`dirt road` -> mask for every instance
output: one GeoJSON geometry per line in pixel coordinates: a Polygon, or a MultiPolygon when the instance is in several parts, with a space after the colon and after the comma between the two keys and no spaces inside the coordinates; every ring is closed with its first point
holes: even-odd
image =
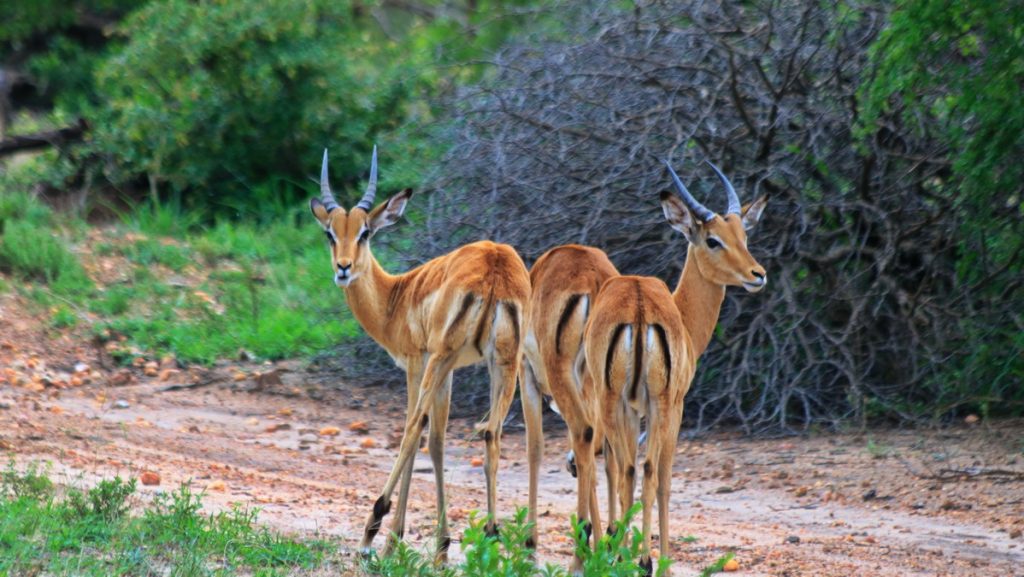
{"type": "MultiPolygon", "coordinates": [[[[48,462],[53,476],[67,484],[87,484],[104,475],[138,476],[145,470],[160,474],[160,486],[139,487],[144,495],[188,482],[207,492],[209,507],[259,506],[263,521],[283,531],[325,535],[353,547],[395,455],[405,407],[404,390],[323,385],[327,375],[306,373],[298,367],[257,379],[270,368],[255,365],[203,370],[145,369],[95,368],[98,360],[88,346],[65,340],[33,341],[16,321],[0,325],[0,448],[20,463],[48,462]],[[83,384],[71,383],[71,375],[84,375],[83,384]],[[76,372],[79,361],[93,366],[76,372]]],[[[692,575],[724,553],[735,550],[743,575],[803,576],[1024,575],[1024,423],[979,424],[938,431],[897,431],[755,441],[724,433],[679,443],[672,498],[674,576],[692,575]]],[[[547,444],[540,505],[541,559],[569,563],[568,516],[574,504],[574,481],[562,467],[566,444],[562,428],[553,428],[547,444]]],[[[472,421],[456,420],[450,424],[446,475],[455,537],[466,527],[468,511],[483,508],[483,443],[474,436],[472,421]]],[[[514,416],[505,435],[499,481],[501,509],[507,514],[526,502],[527,476],[523,432],[514,416]]],[[[426,454],[417,457],[406,538],[419,545],[430,543],[435,512],[432,467],[426,454]]]]}

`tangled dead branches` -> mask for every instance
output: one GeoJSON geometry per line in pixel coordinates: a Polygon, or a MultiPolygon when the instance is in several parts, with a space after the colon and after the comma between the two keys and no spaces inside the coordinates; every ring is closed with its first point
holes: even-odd
{"type": "Polygon", "coordinates": [[[420,257],[435,256],[471,239],[489,238],[513,244],[529,263],[552,246],[573,241],[603,248],[623,273],[655,275],[674,285],[684,261],[685,240],[666,227],[656,198],[670,184],[660,160],[670,159],[694,193],[712,208],[725,209],[721,191],[702,159],[712,159],[730,175],[746,202],[763,193],[771,196],[768,211],[751,239],[752,252],[768,270],[769,290],[753,296],[730,290],[715,339],[701,361],[687,407],[697,429],[723,421],[741,423],[748,431],[780,430],[875,416],[916,417],[943,402],[953,407],[971,397],[971,388],[950,389],[948,368],[969,334],[961,320],[970,311],[996,321],[991,330],[1021,331],[1020,309],[1003,316],[957,282],[956,262],[962,241],[956,194],[944,185],[951,177],[949,154],[937,138],[905,127],[897,117],[886,118],[862,139],[858,136],[858,88],[868,72],[867,48],[884,23],[884,14],[871,2],[850,10],[812,2],[701,3],[655,3],[629,12],[584,9],[573,17],[584,24],[558,44],[523,41],[494,57],[494,78],[458,98],[453,147],[426,209],[426,235],[416,238],[420,257]]]}

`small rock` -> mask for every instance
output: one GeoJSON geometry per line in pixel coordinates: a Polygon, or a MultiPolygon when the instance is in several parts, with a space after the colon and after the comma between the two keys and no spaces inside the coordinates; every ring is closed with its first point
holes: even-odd
{"type": "Polygon", "coordinates": [[[1021,537],[1022,533],[1021,529],[1013,529],[1008,534],[1011,539],[1017,539],[1021,537]]]}
{"type": "Polygon", "coordinates": [[[291,416],[293,413],[293,409],[289,408],[290,407],[286,407],[278,410],[278,414],[282,416],[291,416]]]}
{"type": "Polygon", "coordinates": [[[256,378],[256,385],[261,388],[277,386],[283,385],[280,375],[280,371],[276,369],[260,374],[256,378]]]}
{"type": "Polygon", "coordinates": [[[245,380],[246,380],[247,376],[244,372],[239,371],[234,373],[232,377],[234,381],[239,382],[245,380]]]}
{"type": "Polygon", "coordinates": [[[913,509],[917,510],[924,509],[926,505],[922,502],[916,502],[911,505],[912,510],[913,509]]]}
{"type": "Polygon", "coordinates": [[[973,425],[979,422],[980,419],[978,415],[974,414],[970,414],[965,417],[964,422],[969,425],[973,425]]]}
{"type": "Polygon", "coordinates": [[[365,421],[357,421],[352,423],[347,427],[351,431],[361,433],[365,433],[369,431],[369,427],[365,421]]]}
{"type": "Polygon", "coordinates": [[[263,430],[268,433],[273,433],[278,431],[287,430],[291,429],[291,425],[287,423],[276,423],[270,425],[263,430]]]}
{"type": "Polygon", "coordinates": [[[721,567],[724,572],[735,572],[739,570],[739,563],[737,559],[734,558],[730,559],[721,567]]]}
{"type": "Polygon", "coordinates": [[[799,536],[793,535],[791,535],[786,537],[786,542],[792,544],[799,544],[800,540],[799,536]]]}
{"type": "Polygon", "coordinates": [[[227,487],[224,481],[218,480],[214,480],[207,484],[206,489],[208,491],[216,491],[220,492],[225,491],[227,487]]]}
{"type": "Polygon", "coordinates": [[[877,497],[877,493],[876,489],[870,489],[863,494],[861,498],[865,501],[869,501],[874,499],[877,497]]]}
{"type": "Polygon", "coordinates": [[[340,428],[333,426],[325,426],[319,430],[319,435],[324,436],[337,436],[340,432],[340,428]]]}
{"type": "Polygon", "coordinates": [[[85,373],[90,370],[90,366],[83,362],[79,362],[74,365],[74,373],[85,373]]]}
{"type": "Polygon", "coordinates": [[[794,493],[796,497],[801,497],[805,496],[809,492],[809,488],[805,486],[801,486],[796,489],[794,493]]]}
{"type": "Polygon", "coordinates": [[[734,492],[736,490],[731,486],[725,485],[717,488],[713,491],[716,494],[726,494],[734,492]]]}
{"type": "Polygon", "coordinates": [[[107,383],[111,386],[124,386],[132,384],[136,379],[129,369],[122,369],[111,375],[107,383]]]}
{"type": "Polygon", "coordinates": [[[484,465],[484,459],[480,457],[473,457],[470,461],[470,465],[473,467],[480,467],[484,465]]]}
{"type": "Polygon", "coordinates": [[[305,434],[300,437],[299,441],[306,444],[315,443],[319,442],[319,438],[315,435],[311,434],[305,434]]]}
{"type": "Polygon", "coordinates": [[[112,407],[116,409],[127,409],[131,406],[127,401],[122,399],[118,399],[113,403],[112,407]]]}
{"type": "Polygon", "coordinates": [[[160,476],[158,473],[151,471],[145,471],[140,475],[140,480],[143,485],[150,486],[155,486],[160,484],[161,480],[160,476]]]}
{"type": "Polygon", "coordinates": [[[377,443],[372,437],[364,437],[360,442],[360,446],[365,449],[367,449],[375,447],[377,443]]]}
{"type": "Polygon", "coordinates": [[[180,371],[176,369],[166,368],[159,372],[159,379],[161,382],[165,382],[173,378],[177,377],[180,373],[180,371]]]}

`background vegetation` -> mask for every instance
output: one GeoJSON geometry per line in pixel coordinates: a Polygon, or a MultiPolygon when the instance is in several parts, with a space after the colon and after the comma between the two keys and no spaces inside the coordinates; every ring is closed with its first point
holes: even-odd
{"type": "Polygon", "coordinates": [[[87,324],[98,337],[203,363],[244,349],[271,358],[314,353],[342,341],[341,355],[378,350],[360,340],[337,291],[329,284],[324,246],[303,209],[323,146],[331,147],[333,185],[354,195],[375,142],[382,151],[382,195],[407,185],[430,193],[417,199],[411,225],[381,237],[383,256],[395,270],[485,236],[514,244],[529,262],[556,243],[583,242],[606,249],[622,272],[653,274],[674,283],[686,246],[663,222],[655,198],[670,183],[658,162],[668,157],[700,197],[719,208],[720,192],[700,162],[708,157],[727,169],[747,200],[768,192],[773,200],[750,245],[770,275],[769,290],[756,296],[730,294],[717,335],[702,362],[689,404],[695,426],[739,422],[754,432],[879,419],[946,419],[970,412],[1012,416],[1024,413],[1024,217],[1021,206],[1024,147],[1024,7],[1009,1],[949,5],[938,1],[818,3],[570,3],[551,0],[287,1],[81,0],[71,3],[18,0],[0,5],[0,267],[11,285],[53,312],[55,325],[87,324]],[[106,258],[128,263],[124,277],[101,279],[94,269],[106,258]]]}

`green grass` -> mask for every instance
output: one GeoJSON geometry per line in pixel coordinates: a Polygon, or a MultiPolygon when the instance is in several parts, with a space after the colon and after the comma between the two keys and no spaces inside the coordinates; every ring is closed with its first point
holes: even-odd
{"type": "Polygon", "coordinates": [[[201,498],[184,485],[172,492],[159,494],[148,504],[134,507],[135,482],[117,478],[106,480],[87,490],[71,489],[59,495],[52,482],[35,467],[18,472],[11,464],[0,478],[0,575],[37,575],[89,577],[169,575],[182,577],[250,575],[264,577],[291,575],[335,564],[339,554],[334,546],[323,541],[294,539],[279,535],[258,524],[257,511],[239,508],[209,515],[203,514],[201,498]]]}
{"type": "Polygon", "coordinates": [[[32,195],[18,191],[0,190],[0,270],[23,280],[45,283],[52,293],[64,297],[78,297],[88,294],[92,288],[92,284],[78,260],[68,248],[70,241],[67,234],[63,233],[51,211],[32,195]]]}
{"type": "MultiPolygon", "coordinates": [[[[465,559],[458,565],[447,567],[435,567],[432,556],[418,551],[401,542],[391,555],[383,558],[372,556],[361,565],[364,573],[386,577],[489,577],[495,575],[510,577],[567,577],[570,573],[565,568],[550,564],[539,566],[532,558],[525,544],[531,533],[532,526],[526,522],[527,509],[520,509],[515,517],[501,524],[498,536],[488,536],[485,531],[485,519],[471,515],[470,526],[464,533],[461,544],[465,559]]],[[[617,522],[617,532],[606,535],[592,548],[583,542],[583,525],[574,522],[574,537],[577,555],[582,559],[583,577],[638,577],[644,573],[638,561],[642,540],[641,532],[634,528],[628,529],[631,520],[640,509],[638,503],[622,522],[617,522]]],[[[667,575],[670,562],[668,558],[660,558],[655,569],[655,576],[667,575]]]]}
{"type": "Polygon", "coordinates": [[[185,362],[208,364],[219,358],[235,358],[241,348],[263,359],[277,359],[310,355],[330,348],[360,332],[339,291],[331,284],[326,245],[301,206],[289,213],[278,211],[251,221],[221,221],[202,227],[196,213],[183,212],[178,204],[144,204],[121,218],[104,240],[91,247],[98,258],[123,257],[122,280],[100,287],[90,280],[74,251],[75,233],[86,227],[83,220],[66,215],[58,216],[31,194],[12,192],[0,182],[0,270],[25,284],[15,286],[50,315],[50,325],[56,328],[84,326],[101,338],[127,338],[123,359],[131,360],[130,349],[156,356],[172,353],[185,362]]]}
{"type": "Polygon", "coordinates": [[[127,336],[131,344],[159,355],[170,351],[186,362],[209,363],[221,357],[234,357],[241,348],[261,358],[275,359],[313,354],[358,334],[358,327],[343,305],[343,298],[330,282],[325,247],[313,231],[286,215],[260,224],[223,221],[207,228],[197,227],[173,240],[150,236],[169,227],[174,218],[153,216],[151,209],[143,209],[150,220],[135,221],[136,232],[148,237],[122,248],[123,255],[134,264],[129,282],[104,289],[90,304],[90,310],[105,317],[98,327],[99,334],[127,336]],[[191,278],[203,277],[195,286],[174,286],[159,278],[153,267],[157,263],[191,278]],[[146,228],[152,222],[155,230],[146,228]]]}

